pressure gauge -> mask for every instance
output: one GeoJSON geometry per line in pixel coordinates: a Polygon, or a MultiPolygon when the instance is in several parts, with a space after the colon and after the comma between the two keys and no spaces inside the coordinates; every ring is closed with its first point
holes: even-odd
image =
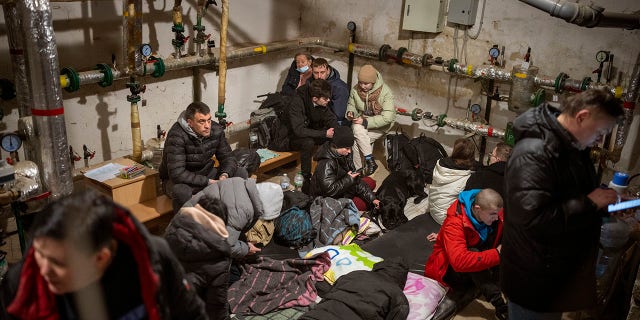
{"type": "Polygon", "coordinates": [[[500,54],[500,51],[497,46],[495,46],[491,48],[490,47],[489,54],[493,59],[498,58],[500,54]]]}
{"type": "Polygon", "coordinates": [[[0,141],[1,145],[0,145],[2,149],[8,152],[14,152],[18,150],[21,146],[22,144],[22,139],[15,133],[7,133],[2,136],[0,141]]]}
{"type": "Polygon", "coordinates": [[[349,21],[347,24],[347,29],[350,31],[355,31],[356,29],[356,23],[352,21],[349,21]]]}
{"type": "Polygon", "coordinates": [[[140,48],[140,53],[146,58],[148,58],[152,53],[152,48],[149,44],[145,43],[146,44],[142,44],[140,48]]]}
{"type": "Polygon", "coordinates": [[[597,52],[596,57],[597,62],[604,62],[608,60],[609,58],[609,53],[610,52],[601,50],[597,52]]]}
{"type": "Polygon", "coordinates": [[[477,115],[478,114],[481,112],[481,106],[478,104],[473,104],[470,106],[470,110],[472,113],[477,115]]]}

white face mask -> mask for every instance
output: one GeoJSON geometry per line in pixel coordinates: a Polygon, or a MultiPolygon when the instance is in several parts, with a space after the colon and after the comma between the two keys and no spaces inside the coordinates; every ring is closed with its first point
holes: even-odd
{"type": "Polygon", "coordinates": [[[309,70],[309,66],[307,65],[308,66],[304,66],[295,70],[299,71],[297,72],[303,73],[307,72],[309,70]]]}

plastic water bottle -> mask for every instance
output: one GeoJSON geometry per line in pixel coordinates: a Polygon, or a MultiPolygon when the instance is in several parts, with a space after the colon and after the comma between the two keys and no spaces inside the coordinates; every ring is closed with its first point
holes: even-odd
{"type": "Polygon", "coordinates": [[[609,188],[613,189],[619,194],[623,193],[627,188],[628,187],[628,183],[629,175],[623,172],[615,172],[613,177],[609,184],[609,188]]]}
{"type": "Polygon", "coordinates": [[[290,185],[290,180],[286,173],[284,173],[280,180],[280,185],[283,190],[288,190],[290,185]]]}
{"type": "Polygon", "coordinates": [[[249,148],[253,150],[259,149],[258,148],[258,134],[256,130],[255,129],[251,129],[249,133],[249,148]]]}
{"type": "Polygon", "coordinates": [[[304,177],[302,174],[302,172],[298,172],[295,176],[294,178],[294,182],[295,190],[297,191],[301,191],[304,183],[304,177]]]}

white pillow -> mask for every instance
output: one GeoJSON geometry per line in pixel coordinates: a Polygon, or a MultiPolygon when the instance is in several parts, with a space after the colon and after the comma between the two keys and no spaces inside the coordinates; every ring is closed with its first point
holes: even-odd
{"type": "Polygon", "coordinates": [[[437,307],[444,298],[448,289],[439,284],[437,281],[411,272],[409,272],[407,276],[407,280],[403,291],[409,302],[410,310],[407,320],[431,320],[437,308],[437,307]]]}

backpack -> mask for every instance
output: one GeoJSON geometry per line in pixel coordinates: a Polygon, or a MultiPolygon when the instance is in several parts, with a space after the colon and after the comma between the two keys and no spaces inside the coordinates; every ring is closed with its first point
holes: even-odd
{"type": "Polygon", "coordinates": [[[258,109],[250,114],[250,130],[256,131],[258,138],[258,147],[278,151],[285,151],[289,150],[289,128],[287,116],[287,109],[291,101],[292,97],[284,95],[280,93],[269,93],[258,109]]]}
{"type": "Polygon", "coordinates": [[[420,168],[424,177],[425,183],[429,184],[432,183],[433,175],[433,171],[438,160],[448,156],[446,151],[440,143],[434,139],[429,137],[427,137],[423,132],[421,135],[410,140],[403,148],[404,158],[407,162],[404,166],[409,165],[414,168],[420,168]]]}
{"type": "Polygon", "coordinates": [[[251,150],[246,148],[238,148],[230,153],[236,160],[239,167],[244,167],[247,171],[250,177],[259,167],[261,162],[259,154],[255,150],[251,150]]]}
{"type": "Polygon", "coordinates": [[[281,214],[275,221],[274,240],[278,243],[282,245],[298,249],[312,242],[317,237],[317,232],[313,227],[311,218],[308,212],[297,207],[292,207],[281,214]]]}
{"type": "Polygon", "coordinates": [[[403,164],[407,164],[404,153],[402,151],[404,147],[410,140],[402,130],[400,132],[396,129],[395,133],[388,133],[385,138],[384,143],[385,156],[387,161],[388,169],[391,171],[397,171],[402,169],[406,169],[406,167],[402,168],[403,164]]]}

